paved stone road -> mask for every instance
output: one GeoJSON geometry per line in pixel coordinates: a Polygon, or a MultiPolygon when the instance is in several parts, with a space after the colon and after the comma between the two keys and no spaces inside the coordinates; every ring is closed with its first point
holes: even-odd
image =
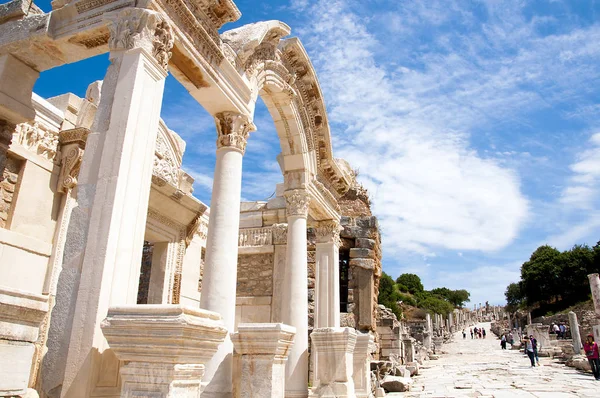
{"type": "MultiPolygon", "coordinates": [[[[469,334],[464,341],[460,333],[455,335],[454,342],[443,346],[442,350],[448,353],[441,355],[440,360],[428,361],[414,379],[414,383],[409,393],[397,393],[387,395],[391,397],[472,397],[516,398],[535,397],[544,398],[591,397],[600,398],[600,382],[594,380],[591,374],[582,373],[558,363],[549,358],[540,358],[541,367],[532,368],[528,358],[516,350],[501,350],[499,340],[490,331],[485,339],[471,339],[469,334]]],[[[480,324],[489,332],[489,323],[480,324]]]]}

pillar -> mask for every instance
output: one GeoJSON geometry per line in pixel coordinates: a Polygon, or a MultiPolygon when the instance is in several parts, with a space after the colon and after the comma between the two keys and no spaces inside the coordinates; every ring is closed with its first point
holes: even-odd
{"type": "Polygon", "coordinates": [[[353,360],[353,354],[357,339],[357,332],[352,328],[324,328],[320,329],[314,329],[310,336],[315,350],[314,354],[318,363],[318,373],[316,376],[316,385],[314,391],[314,396],[323,397],[354,398],[355,394],[354,382],[352,376],[354,367],[353,360]]]}
{"type": "Polygon", "coordinates": [[[432,341],[433,330],[432,326],[431,317],[429,313],[427,313],[426,316],[426,325],[425,329],[423,345],[424,345],[426,349],[431,349],[432,341]]]}
{"type": "Polygon", "coordinates": [[[307,192],[301,189],[287,190],[284,194],[286,201],[286,209],[288,225],[286,260],[286,269],[284,281],[284,292],[282,310],[282,322],[296,328],[296,334],[294,344],[290,351],[286,371],[286,397],[299,397],[306,398],[308,394],[308,306],[307,263],[307,220],[310,197],[307,192]]]}
{"type": "Polygon", "coordinates": [[[173,398],[197,398],[202,395],[201,379],[204,372],[205,364],[213,355],[226,336],[227,330],[222,323],[219,314],[195,308],[178,305],[166,305],[139,305],[115,307],[110,309],[106,318],[102,324],[102,330],[114,353],[124,364],[120,369],[122,388],[120,396],[124,398],[137,397],[173,398]]]}
{"type": "Polygon", "coordinates": [[[572,342],[574,350],[575,355],[581,354],[582,343],[579,326],[576,314],[572,311],[568,312],[570,327],[572,338],[572,342]]]}
{"type": "Polygon", "coordinates": [[[62,270],[59,279],[57,302],[52,313],[50,335],[55,334],[57,351],[44,366],[49,372],[45,388],[52,389],[52,396],[69,397],[88,396],[99,382],[118,391],[118,378],[102,372],[98,369],[113,369],[119,366],[100,329],[100,324],[105,317],[110,306],[132,304],[136,302],[156,139],[164,85],[173,40],[170,26],[157,12],[136,8],[128,8],[103,15],[109,20],[110,37],[109,42],[111,64],[105,76],[99,108],[88,138],[79,176],[77,205],[73,210],[68,229],[62,270]]]}
{"type": "Polygon", "coordinates": [[[239,324],[237,333],[232,335],[232,339],[236,352],[240,357],[241,376],[239,392],[235,397],[244,398],[283,398],[285,391],[285,367],[290,347],[292,346],[296,330],[290,326],[278,323],[273,324],[253,323],[239,324]]]}
{"type": "Polygon", "coordinates": [[[594,305],[595,312],[597,317],[600,317],[600,278],[598,272],[593,274],[589,274],[588,277],[594,305]]]}
{"type": "MultiPolygon", "coordinates": [[[[249,133],[256,129],[247,116],[231,112],[223,112],[215,116],[218,134],[216,160],[208,230],[200,307],[221,314],[225,326],[231,334],[234,330],[236,299],[238,243],[242,172],[242,162],[249,133]]],[[[232,397],[233,344],[228,336],[206,368],[206,372],[203,381],[207,384],[205,397],[232,397]]]]}
{"type": "Polygon", "coordinates": [[[340,327],[340,303],[339,280],[339,242],[340,223],[333,221],[320,222],[315,229],[317,241],[316,244],[316,276],[315,319],[315,328],[332,327],[340,327]]]}
{"type": "Polygon", "coordinates": [[[374,343],[374,337],[370,334],[357,333],[356,343],[353,355],[353,362],[354,366],[353,373],[353,378],[356,396],[358,398],[369,398],[371,395],[371,374],[370,370],[371,354],[374,343]]]}

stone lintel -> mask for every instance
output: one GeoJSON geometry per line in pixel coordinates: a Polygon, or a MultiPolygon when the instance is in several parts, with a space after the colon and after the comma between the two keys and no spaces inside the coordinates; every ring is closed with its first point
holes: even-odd
{"type": "Polygon", "coordinates": [[[376,240],[367,238],[358,238],[355,240],[355,244],[357,248],[371,249],[372,250],[375,248],[376,244],[376,240]]]}
{"type": "Polygon", "coordinates": [[[362,268],[366,270],[374,270],[375,268],[375,260],[373,259],[359,258],[353,258],[355,259],[351,259],[349,263],[350,267],[358,267],[362,268]]]}
{"type": "Polygon", "coordinates": [[[375,251],[369,249],[363,248],[351,248],[350,251],[350,258],[365,258],[372,259],[376,258],[376,256],[375,251]]]}

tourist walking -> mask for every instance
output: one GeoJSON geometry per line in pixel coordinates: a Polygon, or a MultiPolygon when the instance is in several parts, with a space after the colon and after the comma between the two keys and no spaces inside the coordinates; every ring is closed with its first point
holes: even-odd
{"type": "Polygon", "coordinates": [[[482,338],[485,339],[486,337],[486,332],[484,328],[480,329],[482,330],[482,338]]]}
{"type": "Polygon", "coordinates": [[[511,350],[514,343],[514,337],[512,333],[513,332],[509,332],[508,337],[508,341],[511,345],[511,350]]]}
{"type": "Polygon", "coordinates": [[[474,337],[474,335],[473,328],[470,328],[470,333],[472,340],[474,337]]]}
{"type": "Polygon", "coordinates": [[[533,350],[534,356],[537,366],[540,366],[538,354],[538,344],[537,339],[535,339],[533,335],[530,335],[530,340],[532,343],[533,350]]]}
{"type": "Polygon", "coordinates": [[[562,323],[559,327],[560,329],[560,333],[559,337],[564,340],[566,337],[566,326],[563,324],[562,323]]]}
{"type": "Polygon", "coordinates": [[[477,327],[474,327],[474,330],[475,338],[478,338],[478,334],[479,332],[477,327]]]}
{"type": "Polygon", "coordinates": [[[554,323],[553,322],[552,329],[554,333],[557,337],[557,340],[560,334],[560,329],[558,325],[554,323]]]}
{"type": "Polygon", "coordinates": [[[594,341],[594,337],[591,333],[587,336],[587,340],[584,346],[584,350],[589,362],[591,369],[596,380],[600,380],[600,358],[598,344],[594,341]]]}
{"type": "Polygon", "coordinates": [[[464,328],[462,331],[463,339],[466,339],[466,332],[464,328]]]}
{"type": "Polygon", "coordinates": [[[535,362],[533,345],[532,342],[528,336],[524,336],[523,343],[525,348],[525,352],[529,358],[531,363],[531,367],[535,367],[535,362]]]}
{"type": "Polygon", "coordinates": [[[507,339],[506,334],[503,334],[501,338],[501,348],[504,350],[506,350],[507,339]]]}

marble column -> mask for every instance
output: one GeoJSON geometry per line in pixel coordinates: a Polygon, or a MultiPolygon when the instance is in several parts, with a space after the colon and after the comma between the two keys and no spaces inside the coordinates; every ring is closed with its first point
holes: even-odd
{"type": "Polygon", "coordinates": [[[118,377],[109,371],[118,368],[119,364],[101,332],[100,325],[110,306],[136,303],[157,132],[165,80],[173,41],[171,28],[159,13],[139,8],[128,8],[103,15],[108,20],[110,59],[111,63],[105,76],[99,108],[88,137],[79,175],[77,206],[73,210],[68,229],[62,270],[59,279],[57,302],[52,312],[50,335],[56,337],[57,352],[44,361],[48,377],[44,386],[53,392],[51,396],[78,397],[88,396],[98,383],[118,391],[118,377]],[[100,374],[99,369],[107,370],[100,374]]]}
{"type": "Polygon", "coordinates": [[[330,327],[340,327],[340,304],[339,281],[339,242],[340,223],[333,221],[320,222],[315,229],[317,239],[316,248],[316,272],[317,278],[316,282],[315,313],[315,328],[330,327]]]}
{"type": "MultiPolygon", "coordinates": [[[[206,250],[200,307],[220,314],[226,327],[230,333],[234,332],[236,299],[239,220],[242,174],[242,162],[249,133],[256,129],[247,116],[231,112],[223,112],[215,116],[218,134],[217,149],[206,250]]],[[[207,384],[204,397],[232,397],[233,343],[228,335],[214,357],[207,365],[203,382],[207,384]]]]}
{"type": "Polygon", "coordinates": [[[308,193],[303,189],[287,190],[284,194],[286,201],[286,209],[288,225],[287,239],[286,268],[284,283],[284,296],[282,308],[283,323],[296,327],[296,334],[294,344],[290,352],[286,369],[286,397],[299,397],[306,398],[308,394],[308,315],[307,258],[307,221],[310,198],[308,193]]]}
{"type": "Polygon", "coordinates": [[[427,349],[431,349],[432,338],[433,332],[431,317],[429,313],[427,313],[426,316],[426,324],[423,344],[427,349]]]}
{"type": "Polygon", "coordinates": [[[597,317],[600,317],[600,278],[598,272],[593,274],[589,274],[588,277],[594,305],[595,312],[597,317]]]}
{"type": "Polygon", "coordinates": [[[577,316],[572,310],[568,314],[572,338],[572,342],[575,354],[577,355],[581,354],[582,344],[577,316]]]}

